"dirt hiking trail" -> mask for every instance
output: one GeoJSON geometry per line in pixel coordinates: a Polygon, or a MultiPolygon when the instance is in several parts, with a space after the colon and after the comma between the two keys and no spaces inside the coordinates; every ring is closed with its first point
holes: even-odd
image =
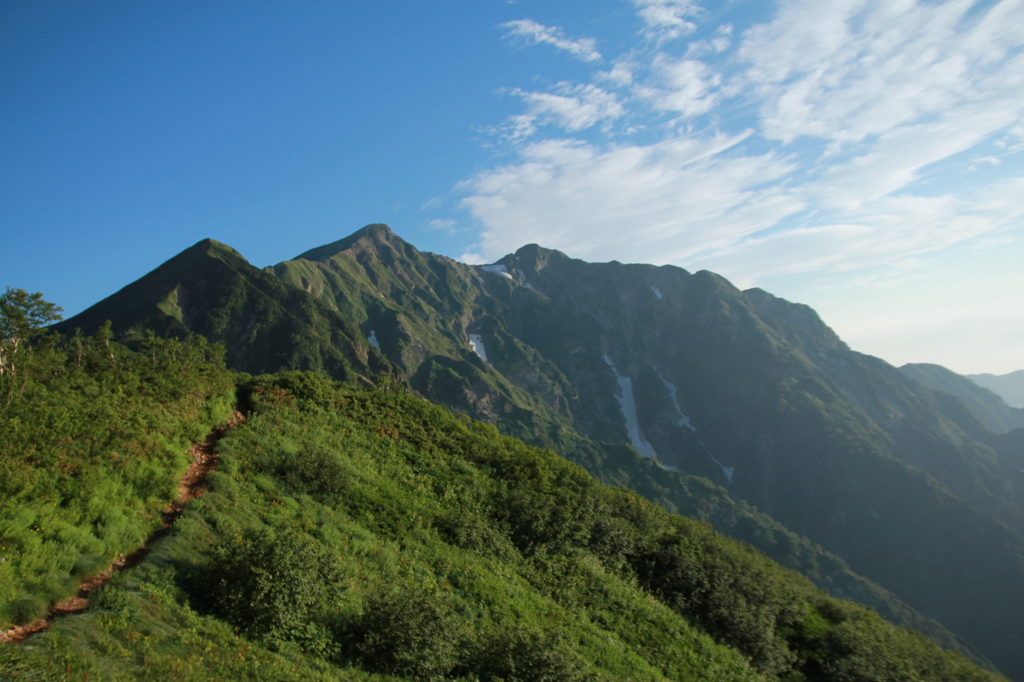
{"type": "Polygon", "coordinates": [[[192,445],[189,451],[191,461],[187,470],[180,480],[177,499],[169,503],[161,514],[161,526],[148,537],[145,543],[128,554],[120,554],[109,567],[79,585],[76,595],[68,598],[54,605],[45,617],[28,624],[0,632],[0,643],[21,643],[26,639],[47,629],[54,620],[65,616],[83,612],[89,606],[89,595],[92,591],[105,585],[117,572],[135,567],[143,561],[155,543],[169,534],[173,525],[182,514],[188,502],[205,494],[209,473],[217,468],[220,459],[215,446],[225,433],[245,421],[245,415],[236,410],[227,424],[216,427],[208,433],[204,441],[192,445]]]}

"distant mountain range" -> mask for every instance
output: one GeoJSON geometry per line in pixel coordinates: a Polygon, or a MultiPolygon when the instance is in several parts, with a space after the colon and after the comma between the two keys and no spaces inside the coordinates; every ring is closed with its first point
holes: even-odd
{"type": "Polygon", "coordinates": [[[339,379],[370,383],[390,374],[430,400],[578,462],[603,482],[634,489],[670,510],[702,519],[806,575],[832,593],[871,605],[893,622],[918,628],[944,645],[990,659],[1011,678],[1024,679],[1024,425],[1018,411],[942,367],[913,364],[900,369],[852,350],[809,308],[756,289],[741,291],[716,274],[665,266],[589,263],[531,244],[489,266],[470,266],[418,250],[380,224],[265,269],[256,268],[230,247],[205,239],[130,285],[57,327],[90,333],[109,318],[116,334],[202,335],[225,345],[230,366],[255,375],[284,368],[317,370],[339,379]]]}
{"type": "Polygon", "coordinates": [[[1005,375],[979,374],[969,375],[966,376],[979,385],[992,391],[1004,399],[1008,405],[1018,408],[1024,408],[1024,370],[1019,370],[1005,375]]]}
{"type": "MultiPolygon", "coordinates": [[[[1011,407],[1002,395],[972,377],[959,375],[941,366],[932,364],[908,364],[899,368],[904,374],[931,388],[951,394],[960,398],[981,420],[988,429],[997,434],[1002,434],[1014,429],[1024,427],[1024,409],[1011,407]]],[[[1017,373],[1024,379],[1024,371],[1004,376],[1011,379],[1017,373]]],[[[1010,387],[1010,381],[1003,384],[1010,387]]],[[[991,377],[994,375],[974,375],[991,377]]],[[[1005,377],[992,377],[998,379],[1005,377]]]]}

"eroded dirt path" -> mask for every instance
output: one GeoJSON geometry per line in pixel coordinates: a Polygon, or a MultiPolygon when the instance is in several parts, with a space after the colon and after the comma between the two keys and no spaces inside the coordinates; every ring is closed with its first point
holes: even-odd
{"type": "Polygon", "coordinates": [[[245,415],[236,410],[228,423],[211,430],[204,441],[191,446],[189,453],[192,459],[187,470],[180,480],[177,499],[169,503],[161,514],[161,527],[152,533],[143,545],[126,555],[122,554],[106,569],[79,585],[76,595],[57,603],[42,619],[0,633],[0,642],[19,643],[32,636],[47,629],[54,620],[84,611],[88,606],[90,592],[106,584],[116,572],[137,566],[148,554],[153,545],[168,534],[176,520],[181,516],[188,502],[205,494],[209,473],[217,468],[220,459],[215,446],[225,433],[245,421],[245,415]]]}

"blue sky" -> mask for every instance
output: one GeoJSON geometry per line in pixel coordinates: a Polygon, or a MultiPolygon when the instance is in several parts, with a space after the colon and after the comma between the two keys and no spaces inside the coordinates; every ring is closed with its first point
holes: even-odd
{"type": "Polygon", "coordinates": [[[0,284],[39,291],[73,315],[206,236],[231,244],[257,266],[273,264],[374,222],[385,222],[417,247],[471,262],[490,262],[530,241],[588,260],[663,263],[719,272],[741,287],[756,286],[814,307],[853,347],[893,362],[936,362],[961,372],[1007,372],[1024,367],[1024,9],[1022,1],[796,0],[779,1],[593,0],[574,2],[443,0],[439,2],[104,2],[3,3],[0,12],[0,284]]]}

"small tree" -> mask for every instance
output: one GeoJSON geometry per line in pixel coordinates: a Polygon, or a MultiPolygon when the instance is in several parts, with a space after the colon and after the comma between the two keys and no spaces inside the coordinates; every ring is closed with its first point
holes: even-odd
{"type": "MultiPolygon", "coordinates": [[[[61,320],[62,308],[44,300],[41,293],[29,293],[22,289],[14,289],[7,287],[5,292],[0,298],[0,379],[11,384],[7,391],[13,390],[13,383],[21,367],[21,358],[30,352],[29,340],[49,324],[61,320]]],[[[12,398],[8,392],[7,403],[12,398]]]]}

